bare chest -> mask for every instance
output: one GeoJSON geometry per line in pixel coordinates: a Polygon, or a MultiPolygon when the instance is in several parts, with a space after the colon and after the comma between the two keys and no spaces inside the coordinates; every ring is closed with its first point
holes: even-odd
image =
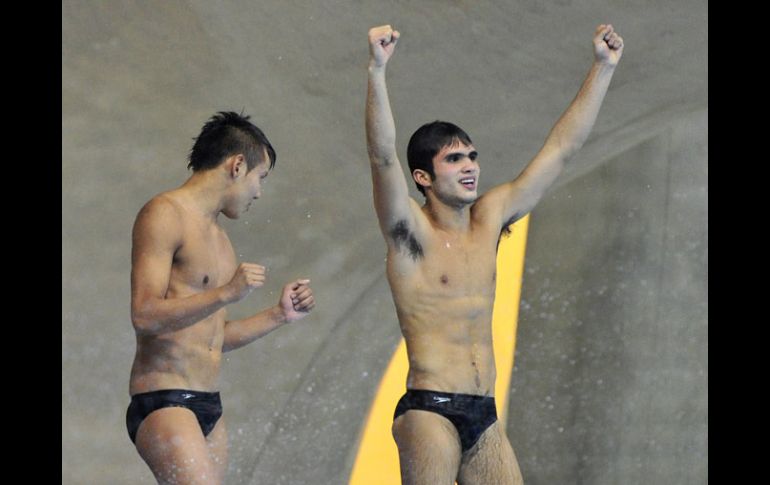
{"type": "Polygon", "coordinates": [[[454,240],[447,238],[435,237],[427,244],[424,259],[421,263],[419,272],[422,280],[437,289],[443,289],[450,293],[458,292],[462,294],[475,293],[484,293],[494,288],[496,273],[496,246],[483,240],[454,240]]]}
{"type": "Polygon", "coordinates": [[[221,286],[227,283],[233,276],[236,266],[235,254],[229,238],[221,227],[214,225],[201,225],[191,224],[186,230],[182,246],[175,252],[172,268],[172,282],[195,289],[202,290],[221,286]]]}
{"type": "Polygon", "coordinates": [[[402,300],[421,299],[430,295],[441,298],[463,298],[475,296],[484,298],[494,294],[496,274],[497,239],[491,234],[478,233],[460,237],[435,232],[421,242],[421,253],[418,259],[397,251],[390,252],[388,260],[389,278],[392,286],[402,300]]]}

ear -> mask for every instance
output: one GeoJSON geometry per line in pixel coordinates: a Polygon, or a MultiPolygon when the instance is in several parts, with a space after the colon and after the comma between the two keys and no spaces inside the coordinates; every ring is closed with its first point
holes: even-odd
{"type": "Polygon", "coordinates": [[[227,163],[228,174],[229,174],[231,178],[236,179],[242,176],[245,176],[248,170],[248,167],[245,158],[244,154],[238,154],[232,156],[228,158],[227,163]]]}
{"type": "Polygon", "coordinates": [[[420,169],[415,169],[412,173],[413,178],[416,183],[425,188],[432,186],[432,180],[430,175],[427,171],[420,169]]]}

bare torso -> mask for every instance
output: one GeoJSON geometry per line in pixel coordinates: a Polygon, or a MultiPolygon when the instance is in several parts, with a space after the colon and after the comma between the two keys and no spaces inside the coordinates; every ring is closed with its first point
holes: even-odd
{"type": "Polygon", "coordinates": [[[467,232],[461,234],[446,232],[432,226],[425,231],[421,243],[422,257],[415,257],[403,251],[389,249],[387,270],[401,328],[406,342],[409,359],[408,388],[493,396],[496,372],[493,352],[491,326],[495,289],[497,244],[499,239],[499,227],[474,221],[467,232]]]}
{"type": "MultiPolygon", "coordinates": [[[[223,345],[226,310],[222,308],[196,323],[181,329],[153,335],[137,335],[137,350],[131,373],[129,391],[131,395],[161,389],[188,389],[206,391],[216,390],[223,345]]],[[[224,285],[232,278],[236,268],[235,254],[226,232],[216,221],[206,217],[185,204],[185,198],[179,189],[159,195],[170,201],[178,210],[182,229],[181,244],[174,253],[168,286],[165,298],[182,298],[224,285]]]]}

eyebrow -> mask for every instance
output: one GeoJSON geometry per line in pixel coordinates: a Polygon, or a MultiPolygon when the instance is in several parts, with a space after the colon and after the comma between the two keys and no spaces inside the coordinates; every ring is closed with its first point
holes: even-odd
{"type": "MultiPolygon", "coordinates": [[[[458,155],[464,156],[466,154],[461,151],[452,151],[454,152],[450,152],[445,155],[444,160],[448,160],[449,158],[453,156],[458,155]]],[[[478,157],[478,151],[474,150],[470,151],[467,155],[469,157],[474,156],[478,157]]]]}

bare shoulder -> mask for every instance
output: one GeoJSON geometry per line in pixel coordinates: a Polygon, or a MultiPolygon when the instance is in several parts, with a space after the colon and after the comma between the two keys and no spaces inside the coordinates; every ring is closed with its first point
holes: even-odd
{"type": "Polygon", "coordinates": [[[181,234],[183,217],[182,208],[178,201],[171,195],[167,191],[155,196],[142,207],[137,215],[133,230],[134,241],[141,240],[147,237],[159,237],[164,239],[169,236],[173,237],[181,234]]]}
{"type": "Polygon", "coordinates": [[[137,216],[137,221],[148,219],[171,219],[178,218],[182,215],[181,212],[182,207],[180,202],[175,197],[172,192],[164,192],[155,196],[146,203],[140,210],[137,216]]]}
{"type": "Polygon", "coordinates": [[[488,226],[493,230],[498,231],[514,221],[503,221],[506,207],[506,202],[514,188],[512,183],[505,183],[492,188],[477,199],[472,208],[472,217],[475,225],[482,226],[488,226]]]}

